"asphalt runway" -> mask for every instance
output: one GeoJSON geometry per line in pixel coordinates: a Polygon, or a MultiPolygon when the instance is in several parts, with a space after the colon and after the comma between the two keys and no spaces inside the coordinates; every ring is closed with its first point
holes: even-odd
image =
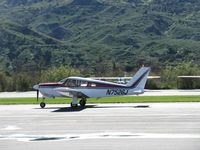
{"type": "Polygon", "coordinates": [[[88,104],[85,109],[79,108],[75,110],[71,109],[68,105],[47,105],[46,109],[42,109],[37,105],[0,105],[0,150],[50,150],[64,150],[68,149],[77,150],[103,150],[101,149],[118,150],[200,150],[200,103],[135,103],[133,104],[88,104]]]}

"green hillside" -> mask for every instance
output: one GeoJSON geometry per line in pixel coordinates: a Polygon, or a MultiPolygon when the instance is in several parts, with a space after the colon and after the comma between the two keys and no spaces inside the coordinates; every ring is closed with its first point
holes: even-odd
{"type": "Polygon", "coordinates": [[[165,66],[167,64],[171,64],[190,61],[200,65],[200,1],[194,0],[0,0],[0,71],[18,71],[37,70],[54,66],[69,65],[82,70],[85,73],[91,73],[95,74],[96,69],[105,62],[111,65],[118,65],[126,71],[131,71],[142,64],[165,66]]]}

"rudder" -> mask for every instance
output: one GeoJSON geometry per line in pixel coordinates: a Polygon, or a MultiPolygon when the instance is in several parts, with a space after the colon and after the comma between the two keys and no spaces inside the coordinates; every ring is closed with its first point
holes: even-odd
{"type": "Polygon", "coordinates": [[[133,88],[137,88],[144,89],[147,79],[148,75],[150,71],[150,67],[143,67],[139,69],[139,70],[131,79],[126,85],[127,86],[133,88]]]}

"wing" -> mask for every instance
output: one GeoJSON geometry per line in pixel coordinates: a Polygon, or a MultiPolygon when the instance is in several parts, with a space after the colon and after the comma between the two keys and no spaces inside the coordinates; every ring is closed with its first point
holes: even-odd
{"type": "Polygon", "coordinates": [[[55,88],[54,90],[62,95],[66,97],[71,97],[75,96],[80,97],[88,97],[88,96],[84,94],[84,93],[79,90],[65,87],[58,87],[60,88],[55,88]]]}
{"type": "MultiPolygon", "coordinates": [[[[90,77],[91,79],[100,80],[113,80],[124,79],[128,79],[128,80],[132,78],[133,77],[90,77]]],[[[151,79],[160,79],[160,76],[149,76],[146,78],[151,79]]]]}

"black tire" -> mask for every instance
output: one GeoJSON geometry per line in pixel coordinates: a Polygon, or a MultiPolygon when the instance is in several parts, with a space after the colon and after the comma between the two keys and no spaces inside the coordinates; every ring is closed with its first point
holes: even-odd
{"type": "Polygon", "coordinates": [[[71,103],[71,108],[77,108],[78,106],[78,104],[75,104],[71,103]]]}
{"type": "Polygon", "coordinates": [[[80,104],[83,108],[85,106],[86,102],[86,100],[80,100],[80,104]]]}
{"type": "Polygon", "coordinates": [[[43,102],[41,102],[40,105],[41,108],[43,108],[47,105],[43,102]]]}

